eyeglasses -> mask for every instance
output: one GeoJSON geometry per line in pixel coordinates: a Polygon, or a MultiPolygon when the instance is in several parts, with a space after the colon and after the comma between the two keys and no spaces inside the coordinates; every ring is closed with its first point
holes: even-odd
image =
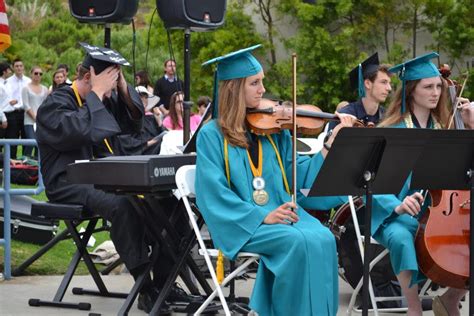
{"type": "Polygon", "coordinates": [[[42,76],[43,73],[41,72],[35,72],[32,74],[42,76]]]}

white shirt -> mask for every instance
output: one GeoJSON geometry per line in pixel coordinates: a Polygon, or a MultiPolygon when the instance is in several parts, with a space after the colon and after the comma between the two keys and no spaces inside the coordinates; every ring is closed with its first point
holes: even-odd
{"type": "Polygon", "coordinates": [[[0,77],[0,121],[3,122],[7,121],[6,117],[3,110],[9,103],[10,98],[7,90],[5,84],[6,80],[4,78],[0,77]]]}
{"type": "Polygon", "coordinates": [[[6,84],[6,88],[10,96],[10,100],[16,100],[19,102],[13,106],[9,105],[4,108],[4,112],[9,112],[13,111],[17,109],[23,109],[22,96],[22,89],[32,80],[26,76],[18,77],[14,75],[7,79],[6,84]]]}

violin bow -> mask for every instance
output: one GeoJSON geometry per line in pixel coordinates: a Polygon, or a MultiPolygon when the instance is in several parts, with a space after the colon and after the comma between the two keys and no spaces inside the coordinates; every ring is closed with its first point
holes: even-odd
{"type": "MultiPolygon", "coordinates": [[[[296,98],[297,89],[296,82],[296,73],[297,69],[296,64],[297,57],[296,53],[293,53],[292,56],[293,80],[292,95],[293,101],[292,99],[293,106],[292,119],[293,124],[292,145],[292,201],[296,206],[297,190],[297,182],[296,161],[297,152],[296,150],[297,142],[297,138],[296,105],[297,105],[296,98]]],[[[297,210],[292,210],[295,211],[297,210]]]]}
{"type": "Polygon", "coordinates": [[[469,75],[466,75],[466,77],[461,88],[461,90],[458,97],[457,98],[455,103],[453,106],[453,111],[451,116],[449,122],[447,129],[450,129],[454,120],[454,118],[458,110],[458,108],[462,94],[466,85],[469,75]]]}

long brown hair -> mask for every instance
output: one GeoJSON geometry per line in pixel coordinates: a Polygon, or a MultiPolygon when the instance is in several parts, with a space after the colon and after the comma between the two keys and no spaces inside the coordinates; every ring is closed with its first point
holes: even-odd
{"type": "Polygon", "coordinates": [[[218,109],[218,122],[224,136],[231,145],[248,148],[248,140],[246,136],[246,130],[245,121],[246,113],[245,94],[244,90],[246,78],[240,78],[238,79],[234,79],[222,81],[219,88],[218,109]]]}
{"type": "MultiPolygon", "coordinates": [[[[176,103],[178,96],[178,95],[182,95],[184,101],[184,93],[181,91],[177,91],[172,94],[170,98],[169,109],[169,114],[172,124],[173,129],[180,128],[178,127],[183,128],[182,123],[183,125],[182,118],[181,121],[180,122],[178,114],[178,109],[176,103]]],[[[180,112],[181,116],[182,117],[182,112],[181,114],[180,112]]]]}
{"type": "MultiPolygon", "coordinates": [[[[398,89],[385,114],[385,119],[377,126],[384,127],[392,126],[399,123],[413,111],[413,98],[414,90],[422,79],[419,80],[406,81],[405,92],[405,102],[407,109],[406,113],[401,113],[402,93],[402,87],[398,89]]],[[[448,93],[445,81],[442,78],[442,86],[440,98],[435,109],[431,110],[431,114],[440,124],[444,129],[447,125],[449,116],[448,103],[448,93]]]]}

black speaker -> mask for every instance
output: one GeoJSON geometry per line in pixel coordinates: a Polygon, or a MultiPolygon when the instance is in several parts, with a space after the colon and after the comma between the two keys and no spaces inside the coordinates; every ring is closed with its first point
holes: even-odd
{"type": "Polygon", "coordinates": [[[72,16],[81,22],[94,23],[130,23],[133,17],[137,12],[139,0],[69,0],[70,11],[72,16]]]}
{"type": "Polygon", "coordinates": [[[226,7],[226,0],[156,0],[156,4],[158,12],[166,28],[175,29],[189,28],[195,31],[203,31],[216,28],[222,25],[224,22],[226,7]]]}

